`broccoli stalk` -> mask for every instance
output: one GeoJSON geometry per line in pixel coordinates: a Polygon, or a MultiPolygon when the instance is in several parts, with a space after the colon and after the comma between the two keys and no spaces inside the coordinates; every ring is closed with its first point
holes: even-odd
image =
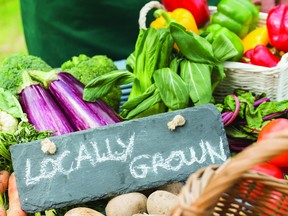
{"type": "MultiPolygon", "coordinates": [[[[60,66],[62,70],[69,73],[85,85],[89,83],[89,82],[97,77],[112,71],[117,70],[117,68],[114,63],[112,59],[104,55],[96,55],[92,57],[88,57],[88,56],[84,54],[80,54],[79,56],[74,56],[69,60],[65,62],[60,66]]],[[[119,85],[112,88],[112,91],[107,94],[101,98],[106,104],[117,112],[119,111],[121,92],[119,85]]]]}
{"type": "Polygon", "coordinates": [[[0,88],[2,88],[9,91],[15,96],[18,91],[18,90],[22,83],[22,72],[25,70],[30,70],[28,69],[45,71],[46,72],[52,70],[51,66],[48,65],[45,61],[38,57],[21,53],[18,53],[7,57],[1,62],[0,67],[0,88]]]}

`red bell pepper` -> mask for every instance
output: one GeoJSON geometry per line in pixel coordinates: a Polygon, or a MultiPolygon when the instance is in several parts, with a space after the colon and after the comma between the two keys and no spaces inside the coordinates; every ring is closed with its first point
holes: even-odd
{"type": "Polygon", "coordinates": [[[270,43],[273,46],[277,49],[281,51],[288,52],[288,42],[287,44],[288,38],[288,5],[281,4],[271,9],[268,14],[266,21],[270,43]]]}
{"type": "Polygon", "coordinates": [[[263,45],[258,45],[253,49],[247,50],[243,55],[241,62],[247,63],[255,65],[269,67],[273,67],[277,65],[280,60],[280,58],[275,55],[271,52],[269,48],[263,45]]]}
{"type": "Polygon", "coordinates": [[[259,164],[253,167],[251,170],[266,174],[272,176],[276,178],[283,179],[284,179],[284,175],[280,169],[280,168],[272,164],[266,163],[263,163],[259,164]]]}
{"type": "Polygon", "coordinates": [[[162,0],[162,2],[164,6],[168,11],[172,11],[176,9],[177,8],[184,8],[190,11],[194,17],[195,20],[198,28],[202,27],[209,21],[210,17],[210,13],[207,0],[162,0]]]}

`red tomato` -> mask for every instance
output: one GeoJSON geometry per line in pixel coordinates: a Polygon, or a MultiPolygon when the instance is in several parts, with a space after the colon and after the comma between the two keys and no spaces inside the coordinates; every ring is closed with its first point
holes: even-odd
{"type": "Polygon", "coordinates": [[[284,178],[283,175],[282,171],[276,166],[272,164],[267,163],[264,163],[257,165],[250,170],[256,171],[260,173],[263,173],[277,178],[282,179],[284,178]]]}
{"type": "MultiPolygon", "coordinates": [[[[257,141],[266,140],[273,134],[282,130],[288,129],[288,119],[282,118],[277,118],[279,119],[274,119],[267,123],[259,133],[257,141]]],[[[288,152],[286,152],[282,154],[273,158],[268,162],[279,167],[288,167],[288,152]]],[[[273,145],[273,143],[270,144],[273,145]]]]}

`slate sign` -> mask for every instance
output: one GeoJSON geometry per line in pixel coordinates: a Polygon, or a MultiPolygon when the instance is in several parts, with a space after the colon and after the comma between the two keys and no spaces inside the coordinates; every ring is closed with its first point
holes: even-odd
{"type": "Polygon", "coordinates": [[[55,155],[45,154],[41,151],[41,141],[34,141],[29,143],[13,145],[10,149],[22,207],[27,212],[37,212],[49,209],[62,207],[108,197],[114,195],[152,188],[176,181],[184,180],[192,173],[202,167],[212,164],[221,164],[230,156],[225,131],[222,123],[220,114],[213,104],[195,107],[128,121],[102,127],[49,138],[56,145],[57,149],[55,155]],[[178,114],[184,117],[186,121],[184,125],[173,130],[168,129],[167,124],[178,114]]]}

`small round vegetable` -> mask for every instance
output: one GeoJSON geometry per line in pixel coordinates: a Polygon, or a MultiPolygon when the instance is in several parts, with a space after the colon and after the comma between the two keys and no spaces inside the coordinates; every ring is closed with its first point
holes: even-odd
{"type": "MultiPolygon", "coordinates": [[[[268,139],[276,132],[282,131],[286,129],[287,131],[288,129],[288,119],[282,118],[277,118],[279,119],[274,119],[272,120],[263,127],[258,136],[257,141],[266,140],[268,139]]],[[[288,167],[288,152],[286,152],[284,153],[279,155],[270,160],[269,163],[279,167],[288,167]]],[[[273,143],[270,144],[273,145],[273,143]]]]}
{"type": "Polygon", "coordinates": [[[176,195],[178,195],[180,192],[183,186],[183,183],[179,182],[175,183],[168,184],[160,187],[159,186],[159,190],[162,190],[167,191],[176,195]]]}
{"type": "Polygon", "coordinates": [[[143,213],[145,214],[135,214],[132,216],[164,216],[166,215],[152,214],[147,214],[143,213]]]}
{"type": "Polygon", "coordinates": [[[97,211],[90,208],[84,207],[79,207],[71,209],[67,212],[66,212],[64,216],[104,216],[103,214],[97,211]]]}
{"type": "Polygon", "coordinates": [[[134,214],[147,212],[146,211],[146,206],[147,198],[144,194],[137,192],[131,192],[133,193],[129,193],[117,196],[111,199],[108,203],[105,209],[106,213],[107,216],[133,216],[134,214]]]}
{"type": "Polygon", "coordinates": [[[149,214],[152,214],[169,215],[171,210],[179,203],[179,199],[178,196],[177,196],[172,193],[162,190],[157,190],[150,195],[147,200],[147,210],[149,214]]]}

